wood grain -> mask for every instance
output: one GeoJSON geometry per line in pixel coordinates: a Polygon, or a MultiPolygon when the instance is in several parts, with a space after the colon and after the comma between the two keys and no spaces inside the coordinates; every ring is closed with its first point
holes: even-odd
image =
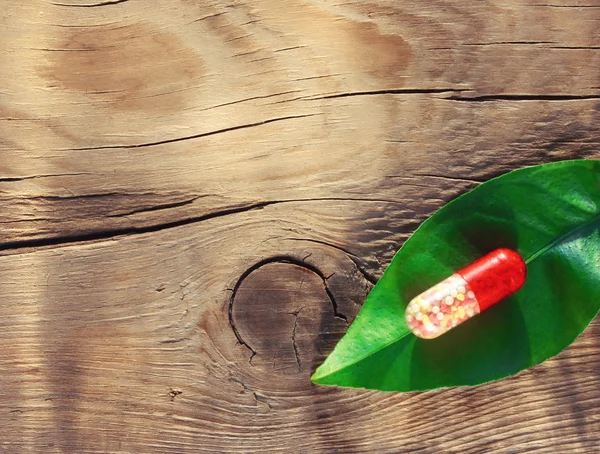
{"type": "Polygon", "coordinates": [[[515,377],[476,387],[401,394],[315,387],[308,378],[352,322],[370,289],[405,239],[436,209],[479,183],[516,167],[571,158],[600,158],[600,4],[597,0],[544,2],[526,1],[334,2],[326,0],[152,0],[4,0],[0,17],[0,322],[0,453],[199,453],[222,452],[591,453],[600,450],[599,385],[600,325],[596,322],[563,354],[515,377]]]}

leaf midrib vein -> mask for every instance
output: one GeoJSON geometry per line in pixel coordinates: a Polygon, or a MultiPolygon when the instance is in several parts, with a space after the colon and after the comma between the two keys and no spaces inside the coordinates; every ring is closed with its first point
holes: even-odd
{"type": "Polygon", "coordinates": [[[544,253],[553,248],[562,242],[566,239],[593,225],[600,220],[600,211],[596,215],[586,222],[570,230],[552,241],[531,255],[529,258],[525,259],[525,263],[528,264],[544,253]]]}

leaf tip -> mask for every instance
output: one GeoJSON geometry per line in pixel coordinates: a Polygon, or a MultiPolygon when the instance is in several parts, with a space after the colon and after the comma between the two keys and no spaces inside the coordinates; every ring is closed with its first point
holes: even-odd
{"type": "Polygon", "coordinates": [[[323,373],[322,366],[319,366],[312,375],[310,379],[313,384],[320,384],[321,380],[327,375],[323,373]]]}
{"type": "Polygon", "coordinates": [[[313,384],[322,385],[337,385],[335,378],[335,370],[332,369],[328,363],[328,358],[325,362],[320,365],[313,374],[310,379],[313,384]]]}

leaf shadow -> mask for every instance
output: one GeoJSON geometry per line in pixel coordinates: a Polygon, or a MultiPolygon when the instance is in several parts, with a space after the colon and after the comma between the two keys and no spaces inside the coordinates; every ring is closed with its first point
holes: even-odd
{"type": "Polygon", "coordinates": [[[461,385],[475,385],[497,378],[498,370],[503,370],[502,376],[519,372],[530,365],[531,357],[525,320],[518,305],[512,304],[507,300],[505,304],[494,306],[484,313],[468,321],[438,338],[429,340],[417,339],[414,344],[411,365],[411,386],[417,389],[429,389],[435,387],[461,385]],[[473,356],[490,359],[488,361],[479,363],[477,368],[473,368],[471,359],[473,356]],[[490,351],[494,351],[494,355],[486,355],[490,351]],[[478,338],[478,343],[472,340],[478,338]],[[497,348],[498,344],[504,347],[497,348]]]}

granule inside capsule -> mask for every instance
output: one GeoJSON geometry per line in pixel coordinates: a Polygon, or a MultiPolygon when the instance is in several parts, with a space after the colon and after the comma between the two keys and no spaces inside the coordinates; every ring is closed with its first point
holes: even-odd
{"type": "Polygon", "coordinates": [[[408,327],[416,336],[429,339],[437,337],[450,329],[467,320],[481,311],[474,293],[466,281],[459,274],[455,274],[414,298],[407,307],[405,319],[408,327]]]}

